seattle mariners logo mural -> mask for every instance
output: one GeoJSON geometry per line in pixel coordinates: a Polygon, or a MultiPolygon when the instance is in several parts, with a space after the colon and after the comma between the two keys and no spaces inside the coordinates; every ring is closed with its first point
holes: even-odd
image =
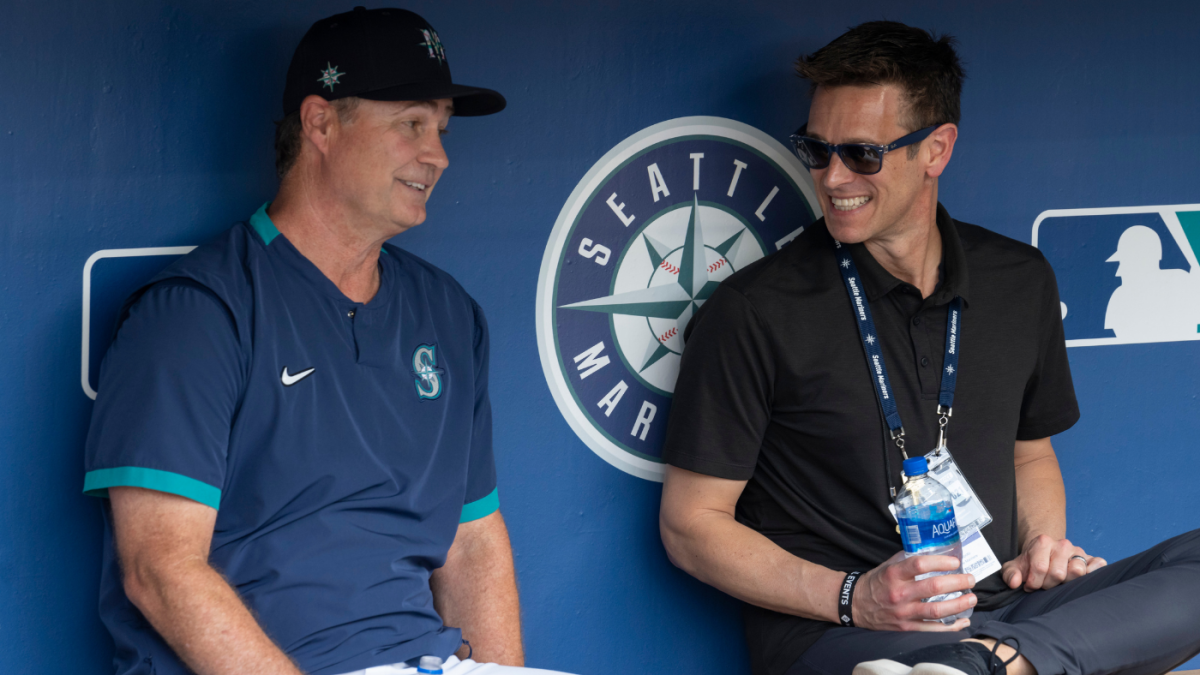
{"type": "Polygon", "coordinates": [[[575,433],[601,458],[627,473],[650,480],[662,480],[661,452],[688,321],[725,278],[784,246],[820,215],[809,175],[792,153],[761,131],[735,121],[710,117],[689,117],[666,121],[643,130],[614,147],[583,177],[561,211],[545,251],[538,286],[537,331],[543,369],[558,406],[575,433]]]}
{"type": "Polygon", "coordinates": [[[1034,223],[1032,244],[1040,249],[1054,268],[1059,286],[1063,322],[1067,347],[1200,340],[1200,215],[1200,204],[1186,205],[1054,210],[1043,212],[1034,223]]]}

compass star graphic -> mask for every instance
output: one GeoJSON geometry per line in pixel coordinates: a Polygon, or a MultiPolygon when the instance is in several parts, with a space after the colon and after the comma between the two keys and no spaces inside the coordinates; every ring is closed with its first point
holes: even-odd
{"type": "Polygon", "coordinates": [[[841,261],[840,265],[844,268],[849,268],[851,263],[851,261],[847,258],[841,261]]]}
{"type": "Polygon", "coordinates": [[[954,366],[950,365],[945,368],[945,369],[947,373],[952,375],[955,371],[954,366]]]}
{"type": "Polygon", "coordinates": [[[718,245],[712,247],[706,246],[698,196],[693,198],[680,263],[676,266],[664,261],[673,250],[645,234],[641,235],[652,265],[672,271],[676,275],[673,282],[569,304],[560,307],[576,310],[670,320],[674,322],[674,328],[661,335],[655,334],[643,356],[634,365],[640,373],[673,351],[665,343],[670,336],[681,335],[697,309],[710,297],[720,282],[711,278],[713,271],[735,260],[746,230],[742,229],[718,245]],[[708,263],[707,250],[712,250],[720,257],[716,263],[708,263]]]}
{"type": "Polygon", "coordinates": [[[874,345],[876,341],[876,338],[872,335],[868,334],[865,340],[869,345],[874,345]]]}
{"type": "Polygon", "coordinates": [[[321,77],[316,79],[323,83],[323,88],[328,87],[332,92],[334,88],[333,85],[340,84],[340,77],[347,74],[343,72],[339,72],[337,66],[331,66],[327,60],[327,69],[321,71],[321,77]]]}

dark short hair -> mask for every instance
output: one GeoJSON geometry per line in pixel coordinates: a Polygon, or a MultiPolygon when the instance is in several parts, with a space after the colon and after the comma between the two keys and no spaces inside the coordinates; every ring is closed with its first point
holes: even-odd
{"type": "Polygon", "coordinates": [[[954,48],[956,40],[950,35],[936,36],[928,31],[892,21],[871,21],[854,27],[814,53],[797,60],[795,67],[798,74],[811,82],[813,91],[820,87],[830,87],[881,84],[898,84],[905,93],[907,108],[900,123],[912,131],[935,125],[959,122],[962,84],[965,74],[954,48]]]}
{"type": "MultiPolygon", "coordinates": [[[[295,111],[276,122],[275,145],[275,164],[278,177],[282,179],[291,169],[299,155],[302,144],[301,140],[302,124],[300,118],[300,111],[295,111]]],[[[353,121],[355,112],[361,99],[354,97],[347,97],[332,101],[331,104],[337,113],[340,122],[347,124],[353,121]]]]}

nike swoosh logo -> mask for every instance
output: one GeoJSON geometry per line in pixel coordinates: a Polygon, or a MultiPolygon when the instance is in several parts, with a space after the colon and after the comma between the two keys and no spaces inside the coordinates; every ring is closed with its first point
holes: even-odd
{"type": "Polygon", "coordinates": [[[315,368],[309,368],[293,375],[288,373],[288,369],[285,365],[281,373],[281,381],[284,386],[291,386],[310,375],[315,371],[315,368]]]}

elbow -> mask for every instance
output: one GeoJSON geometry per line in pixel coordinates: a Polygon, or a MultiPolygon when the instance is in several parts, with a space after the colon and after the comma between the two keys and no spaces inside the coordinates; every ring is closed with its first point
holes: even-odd
{"type": "Polygon", "coordinates": [[[660,514],[659,524],[660,536],[668,559],[672,565],[689,573],[693,572],[684,561],[688,558],[684,553],[686,545],[686,535],[671,523],[665,514],[660,514]]]}
{"type": "Polygon", "coordinates": [[[660,535],[668,561],[677,568],[682,568],[676,556],[673,552],[673,541],[672,536],[664,522],[660,519],[659,527],[660,535]]]}
{"type": "Polygon", "coordinates": [[[154,594],[152,590],[153,585],[149,580],[150,572],[136,561],[122,561],[121,569],[122,573],[122,583],[125,594],[131,603],[146,616],[150,615],[150,606],[154,594]]]}
{"type": "Polygon", "coordinates": [[[130,602],[148,619],[152,621],[168,603],[167,597],[171,588],[187,584],[191,566],[186,562],[174,561],[174,565],[165,560],[152,556],[133,556],[122,560],[121,564],[123,589],[130,602]]]}
{"type": "Polygon", "coordinates": [[[724,547],[726,523],[732,520],[734,507],[744,484],[707,477],[668,465],[659,510],[659,526],[660,536],[668,559],[674,566],[707,583],[707,572],[717,551],[724,547]]]}

